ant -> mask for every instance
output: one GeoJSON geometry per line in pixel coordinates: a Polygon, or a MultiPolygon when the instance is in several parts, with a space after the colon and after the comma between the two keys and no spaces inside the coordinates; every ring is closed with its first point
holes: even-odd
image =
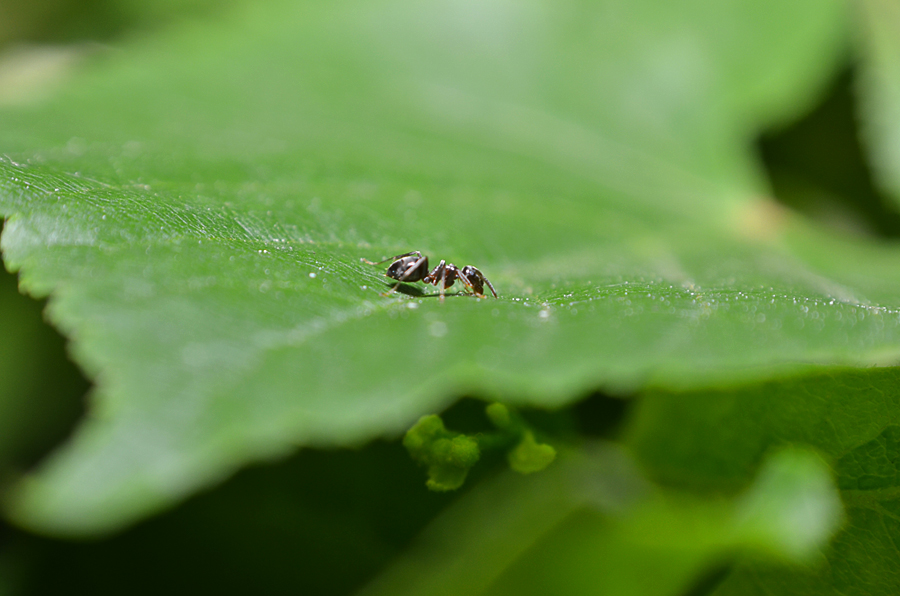
{"type": "Polygon", "coordinates": [[[378,262],[373,262],[361,257],[361,261],[371,265],[379,265],[388,261],[393,261],[387,270],[385,276],[398,281],[387,294],[396,290],[402,282],[414,282],[419,281],[437,286],[440,292],[440,300],[444,301],[444,292],[458,279],[478,297],[484,298],[484,285],[488,287],[496,299],[497,294],[492,285],[484,275],[476,268],[472,266],[466,266],[460,269],[454,265],[443,260],[429,273],[428,257],[423,255],[418,251],[413,251],[389,258],[378,262]]]}

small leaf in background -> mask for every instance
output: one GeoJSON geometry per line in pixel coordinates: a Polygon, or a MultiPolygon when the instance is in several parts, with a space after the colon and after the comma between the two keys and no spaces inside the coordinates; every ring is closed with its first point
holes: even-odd
{"type": "Polygon", "coordinates": [[[412,458],[428,468],[428,488],[439,491],[454,490],[461,487],[469,470],[477,463],[483,452],[505,450],[510,469],[523,474],[529,474],[543,470],[556,458],[556,450],[550,444],[536,442],[533,429],[520,415],[501,403],[491,403],[485,409],[486,416],[497,430],[481,432],[470,435],[447,430],[442,419],[436,415],[423,416],[404,436],[403,443],[412,458]]]}
{"type": "Polygon", "coordinates": [[[787,450],[774,455],[762,464],[758,479],[738,500],[703,499],[653,490],[622,453],[606,445],[594,445],[578,456],[563,458],[553,467],[527,481],[506,477],[478,489],[441,516],[422,536],[422,544],[375,581],[363,594],[570,594],[676,594],[687,590],[709,567],[741,552],[762,560],[775,555],[794,562],[806,562],[810,554],[823,546],[840,521],[841,505],[827,466],[809,452],[787,450]],[[485,507],[487,501],[506,503],[504,508],[485,507]]]}
{"type": "Polygon", "coordinates": [[[900,7],[895,3],[876,0],[861,0],[857,3],[859,51],[863,57],[859,85],[860,96],[864,108],[861,113],[864,137],[871,151],[871,160],[878,180],[895,202],[900,201],[900,177],[897,173],[897,168],[900,163],[900,7]]]}
{"type": "Polygon", "coordinates": [[[796,450],[777,453],[769,457],[751,488],[738,503],[738,533],[750,541],[757,539],[761,549],[774,546],[773,550],[791,559],[800,560],[811,558],[826,544],[840,523],[842,515],[842,504],[826,463],[813,453],[796,450]]]}
{"type": "Polygon", "coordinates": [[[515,471],[524,474],[529,474],[540,471],[552,463],[556,456],[556,451],[551,445],[536,442],[532,431],[525,431],[519,444],[508,453],[508,461],[511,468],[515,471]]]}
{"type": "Polygon", "coordinates": [[[403,444],[413,459],[428,467],[428,478],[427,485],[431,490],[440,491],[455,490],[462,485],[470,468],[476,464],[480,457],[480,452],[477,439],[460,433],[452,433],[446,429],[441,418],[435,415],[428,415],[421,418],[404,436],[403,444]]]}
{"type": "MultiPolygon", "coordinates": [[[[835,594],[864,586],[873,593],[890,593],[896,584],[892,573],[898,556],[894,545],[897,472],[890,455],[896,448],[894,438],[900,394],[897,368],[866,370],[843,370],[731,389],[678,393],[654,392],[643,397],[628,432],[628,442],[654,478],[668,485],[696,491],[732,492],[745,484],[768,451],[779,446],[799,444],[814,446],[833,463],[846,512],[846,521],[833,544],[822,553],[828,564],[803,573],[794,568],[748,563],[741,564],[725,581],[715,594],[835,594]]],[[[769,515],[769,532],[799,539],[807,532],[816,532],[816,526],[799,520],[833,518],[834,504],[809,500],[805,511],[794,507],[798,528],[769,515]]],[[[817,481],[799,476],[800,487],[816,490],[817,481]]],[[[780,474],[788,471],[789,459],[780,474]]]]}

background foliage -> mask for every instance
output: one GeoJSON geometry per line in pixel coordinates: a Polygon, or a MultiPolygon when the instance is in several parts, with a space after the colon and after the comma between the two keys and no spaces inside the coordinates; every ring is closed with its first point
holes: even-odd
{"type": "Polygon", "coordinates": [[[175,581],[197,590],[335,593],[879,594],[895,592],[900,436],[896,374],[900,320],[895,216],[898,115],[900,12],[886,2],[542,2],[375,2],[77,3],[60,0],[52,6],[1,3],[0,60],[0,205],[3,260],[29,298],[16,294],[11,275],[1,293],[0,458],[6,525],[0,548],[0,588],[21,594],[81,586],[96,591],[156,592],[175,581]],[[442,411],[448,429],[486,436],[485,400],[509,404],[559,456],[546,470],[523,477],[508,470],[503,452],[485,452],[458,494],[432,494],[397,438],[421,416],[442,411]],[[382,272],[359,262],[412,250],[482,268],[501,298],[447,297],[412,286],[388,297],[382,272]],[[45,316],[66,340],[41,321],[35,299],[47,299],[45,316]]]}

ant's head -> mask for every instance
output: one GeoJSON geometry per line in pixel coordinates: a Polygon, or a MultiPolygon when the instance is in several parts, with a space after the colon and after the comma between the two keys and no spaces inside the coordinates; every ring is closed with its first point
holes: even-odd
{"type": "Polygon", "coordinates": [[[482,273],[476,268],[472,266],[465,266],[461,272],[463,278],[476,294],[480,296],[483,295],[484,286],[487,285],[494,297],[498,297],[492,285],[482,273]]]}
{"type": "Polygon", "coordinates": [[[462,274],[467,278],[474,284],[477,284],[477,287],[482,288],[484,283],[486,280],[485,276],[476,268],[472,266],[465,266],[462,270],[462,274]]]}

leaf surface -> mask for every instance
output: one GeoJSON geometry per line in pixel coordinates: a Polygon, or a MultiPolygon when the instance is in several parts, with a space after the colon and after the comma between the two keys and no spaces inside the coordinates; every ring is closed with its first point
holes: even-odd
{"type": "Polygon", "coordinates": [[[79,534],[113,530],[222,478],[246,462],[284,454],[299,445],[348,445],[400,431],[464,393],[544,408],[565,405],[597,386],[623,394],[646,386],[701,387],[727,379],[759,379],[825,364],[894,363],[900,353],[900,261],[896,247],[830,237],[774,207],[747,144],[760,126],[792,116],[810,102],[834,65],[844,42],[844,8],[838,2],[687,2],[679,6],[645,2],[347,2],[239,4],[207,23],[188,22],[87,59],[58,96],[1,111],[0,212],[9,218],[1,243],[8,266],[21,271],[21,286],[36,296],[51,295],[50,318],[71,338],[75,357],[98,382],[90,416],[70,442],[20,485],[10,509],[19,523],[51,533],[79,534]],[[403,295],[382,296],[389,286],[381,271],[360,262],[410,251],[479,267],[499,291],[500,299],[403,295]]]}

